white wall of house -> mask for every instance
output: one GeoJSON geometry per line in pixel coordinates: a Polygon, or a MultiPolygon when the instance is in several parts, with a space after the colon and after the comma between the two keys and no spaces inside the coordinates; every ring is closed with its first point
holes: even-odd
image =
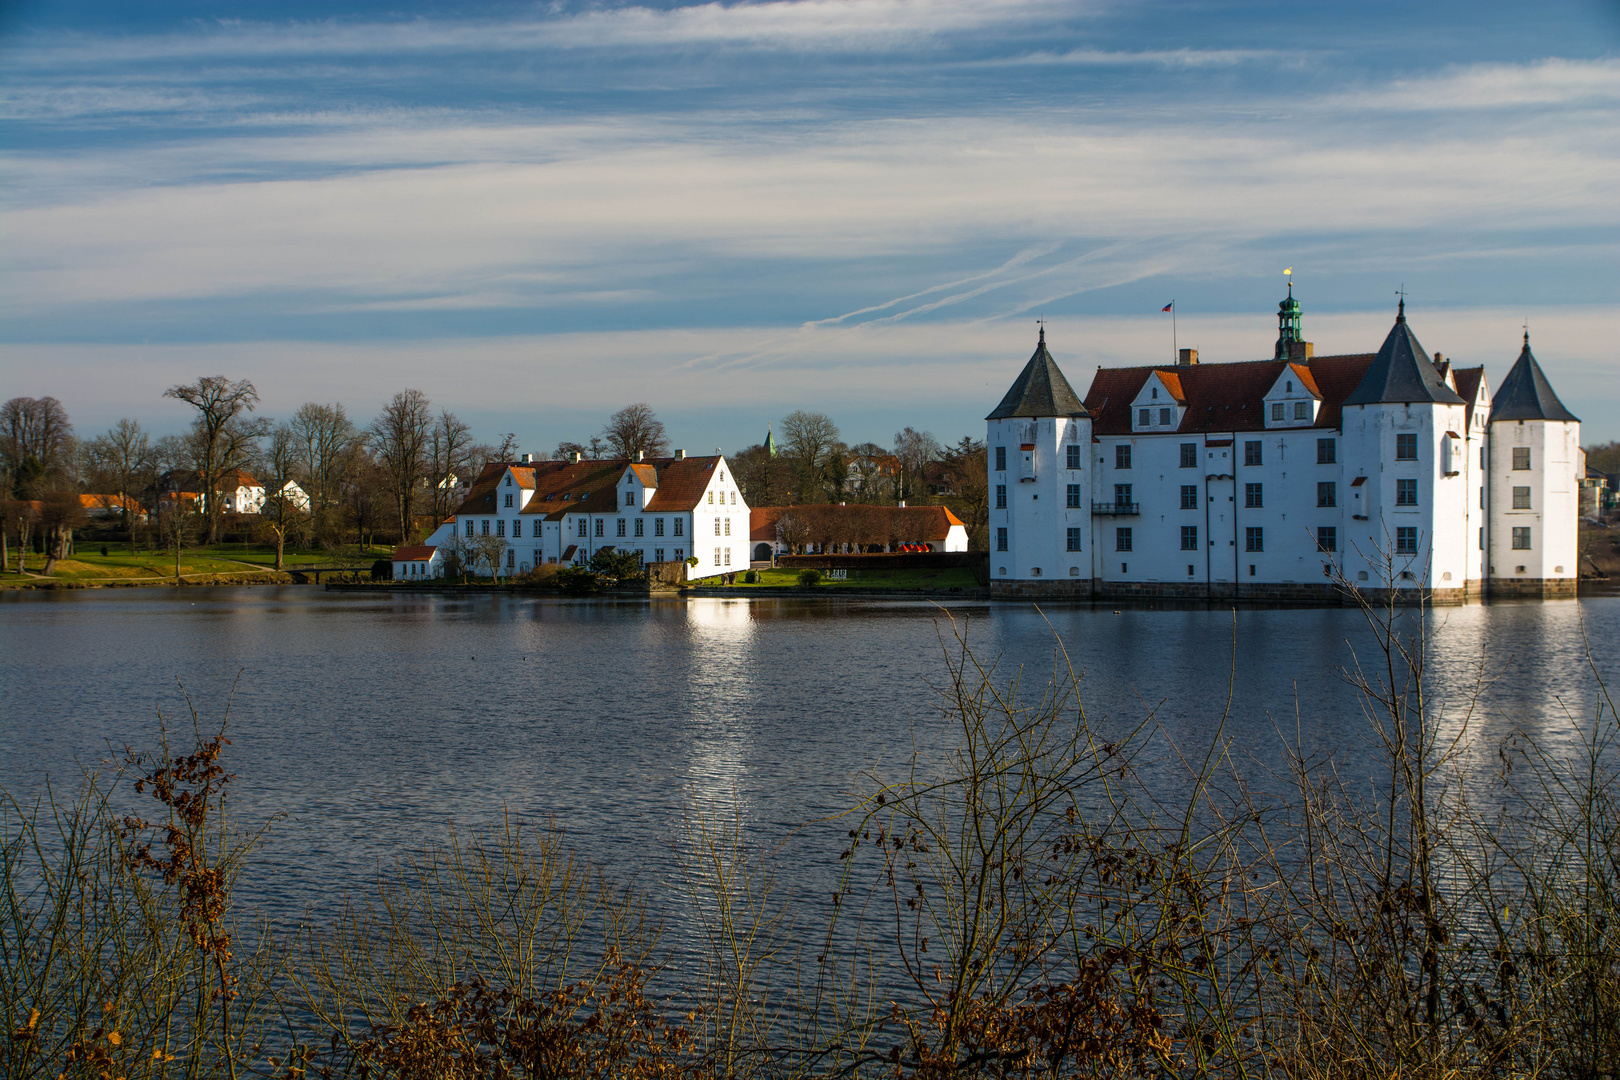
{"type": "Polygon", "coordinates": [[[1570,579],[1577,576],[1578,486],[1580,424],[1576,422],[1533,420],[1505,420],[1490,423],[1490,490],[1488,496],[1488,572],[1492,579],[1570,579]]]}

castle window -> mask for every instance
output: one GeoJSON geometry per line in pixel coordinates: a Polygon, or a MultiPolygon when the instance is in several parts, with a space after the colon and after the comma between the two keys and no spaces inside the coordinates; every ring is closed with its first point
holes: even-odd
{"type": "Polygon", "coordinates": [[[481,522],[481,535],[488,536],[490,533],[490,523],[488,519],[483,519],[481,522]]]}
{"type": "Polygon", "coordinates": [[[1271,407],[1271,419],[1274,421],[1283,421],[1285,418],[1285,404],[1281,402],[1274,402],[1271,407]]]}
{"type": "Polygon", "coordinates": [[[1081,550],[1081,529],[1076,527],[1071,527],[1067,529],[1067,543],[1066,550],[1070,552],[1077,552],[1081,550]]]}
{"type": "Polygon", "coordinates": [[[634,522],[634,537],[644,537],[644,519],[638,517],[634,522]]]}
{"type": "Polygon", "coordinates": [[[1159,416],[1159,421],[1161,426],[1169,426],[1172,422],[1172,410],[1167,407],[1160,409],[1159,416]]]}
{"type": "Polygon", "coordinates": [[[714,520],[714,535],[718,536],[722,535],[722,524],[721,519],[717,517],[714,520]]]}
{"type": "Polygon", "coordinates": [[[1317,439],[1317,464],[1331,464],[1336,463],[1336,441],[1331,438],[1317,439]]]}
{"type": "Polygon", "coordinates": [[[1008,551],[1008,530],[1005,526],[997,528],[996,551],[1008,551]]]}
{"type": "Polygon", "coordinates": [[[1196,509],[1198,505],[1198,493],[1196,485],[1182,485],[1180,489],[1181,493],[1181,509],[1196,509]]]}
{"type": "Polygon", "coordinates": [[[1245,483],[1245,508],[1263,508],[1263,485],[1259,483],[1245,483]]]}
{"type": "Polygon", "coordinates": [[[1151,410],[1146,408],[1141,408],[1138,414],[1138,426],[1145,427],[1151,425],[1151,410]]]}
{"type": "Polygon", "coordinates": [[[1245,441],[1245,466],[1259,466],[1263,464],[1262,442],[1258,440],[1245,441]]]}
{"type": "Polygon", "coordinates": [[[1321,508],[1336,507],[1336,482],[1317,482],[1317,505],[1321,508]]]}
{"type": "Polygon", "coordinates": [[[995,471],[1006,471],[1006,450],[1005,446],[997,446],[995,449],[995,471]]]}
{"type": "Polygon", "coordinates": [[[600,518],[595,520],[595,536],[599,538],[605,536],[605,520],[600,518]]]}
{"type": "Polygon", "coordinates": [[[1396,460],[1417,460],[1417,434],[1403,433],[1396,436],[1396,460]]]}
{"type": "Polygon", "coordinates": [[[1531,451],[1529,447],[1514,447],[1512,455],[1512,468],[1516,471],[1531,470],[1531,451]]]}
{"type": "MultiPolygon", "coordinates": [[[[665,535],[665,518],[659,517],[654,519],[654,536],[661,537],[665,535]]],[[[661,557],[658,561],[663,561],[661,557]]]]}
{"type": "Polygon", "coordinates": [[[1116,551],[1123,552],[1128,552],[1132,550],[1132,529],[1129,527],[1120,527],[1115,529],[1116,535],[1116,551]]]}
{"type": "Polygon", "coordinates": [[[1066,493],[1067,499],[1067,508],[1078,508],[1081,504],[1081,485],[1077,484],[1068,484],[1066,493]]]}
{"type": "Polygon", "coordinates": [[[1396,484],[1396,506],[1418,506],[1418,483],[1416,479],[1397,479],[1396,484]]]}
{"type": "Polygon", "coordinates": [[[1197,466],[1197,443],[1181,443],[1179,448],[1180,452],[1179,468],[1193,468],[1197,466]]]}
{"type": "Polygon", "coordinates": [[[1327,527],[1319,527],[1317,531],[1317,545],[1319,550],[1325,552],[1336,552],[1336,527],[1327,527]]]}
{"type": "Polygon", "coordinates": [[[1152,399],[1157,400],[1158,396],[1158,389],[1156,386],[1151,388],[1151,395],[1152,399]]]}
{"type": "Polygon", "coordinates": [[[513,494],[507,492],[504,496],[504,507],[509,508],[513,507],[513,494]]]}
{"type": "Polygon", "coordinates": [[[1512,490],[1512,509],[1532,509],[1531,488],[1527,486],[1515,486],[1512,490]]]}
{"type": "Polygon", "coordinates": [[[1246,544],[1245,551],[1250,552],[1263,552],[1264,548],[1263,527],[1246,527],[1246,544]]]}
{"type": "MultiPolygon", "coordinates": [[[[684,518],[675,518],[673,521],[673,535],[678,537],[684,534],[684,518]]],[[[677,558],[681,557],[677,553],[677,558]]]]}
{"type": "Polygon", "coordinates": [[[1418,544],[1417,535],[1418,531],[1416,527],[1397,527],[1396,532],[1396,554],[1418,555],[1418,544]]]}
{"type": "Polygon", "coordinates": [[[996,486],[996,509],[1007,509],[1007,486],[1003,484],[996,486]]]}
{"type": "Polygon", "coordinates": [[[1116,445],[1115,464],[1115,469],[1127,469],[1131,468],[1131,446],[1127,444],[1116,445]]]}
{"type": "Polygon", "coordinates": [[[1198,550],[1198,526],[1181,526],[1181,549],[1185,551],[1198,550]]]}
{"type": "Polygon", "coordinates": [[[1310,417],[1310,407],[1309,402],[1303,401],[1299,401],[1294,403],[1293,418],[1296,420],[1308,420],[1310,417]]]}
{"type": "Polygon", "coordinates": [[[472,519],[468,519],[465,524],[465,535],[469,537],[474,536],[474,527],[472,519]]]}
{"type": "Polygon", "coordinates": [[[1114,484],[1115,504],[1116,508],[1128,508],[1132,502],[1132,485],[1128,484],[1114,484]]]}
{"type": "Polygon", "coordinates": [[[588,529],[587,519],[583,518],[578,519],[578,536],[584,539],[587,535],[587,527],[588,529]]]}
{"type": "Polygon", "coordinates": [[[1081,468],[1081,446],[1074,444],[1066,446],[1066,468],[1073,470],[1081,468]]]}
{"type": "Polygon", "coordinates": [[[626,537],[626,519],[619,517],[616,521],[616,537],[626,537]]]}
{"type": "Polygon", "coordinates": [[[522,524],[521,519],[513,520],[512,529],[512,534],[513,538],[521,538],[522,534],[522,524]]]}

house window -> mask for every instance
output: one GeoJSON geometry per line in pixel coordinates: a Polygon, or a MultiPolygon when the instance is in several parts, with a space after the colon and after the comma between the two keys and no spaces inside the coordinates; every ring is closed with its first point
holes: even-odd
{"type": "Polygon", "coordinates": [[[465,534],[468,538],[474,535],[474,525],[472,520],[468,519],[465,523],[465,534]]]}
{"type": "Polygon", "coordinates": [[[1396,506],[1418,506],[1418,483],[1416,479],[1397,479],[1396,484],[1396,506]]]}
{"type": "Polygon", "coordinates": [[[1285,418],[1285,405],[1281,402],[1276,402],[1271,404],[1271,419],[1274,421],[1283,421],[1285,418]]]}
{"type": "Polygon", "coordinates": [[[1003,484],[996,486],[996,502],[995,504],[997,509],[1007,509],[1007,486],[1003,484]]]}
{"type": "Polygon", "coordinates": [[[731,535],[731,519],[728,517],[724,519],[724,535],[728,536],[731,535]]]}
{"type": "Polygon", "coordinates": [[[595,536],[599,538],[605,536],[605,520],[600,518],[595,520],[595,536]]]}
{"type": "Polygon", "coordinates": [[[656,548],[654,554],[654,561],[660,563],[665,562],[665,549],[661,548],[656,548]]]}
{"type": "Polygon", "coordinates": [[[1263,527],[1246,527],[1246,544],[1245,551],[1250,552],[1262,552],[1264,548],[1263,527]]]}
{"type": "Polygon", "coordinates": [[[722,524],[721,519],[717,517],[714,520],[714,535],[718,536],[722,535],[722,524]]]}
{"type": "Polygon", "coordinates": [[[1198,505],[1198,493],[1196,485],[1182,485],[1180,489],[1181,493],[1181,509],[1196,509],[1198,505]]]}
{"type": "Polygon", "coordinates": [[[1529,550],[1531,546],[1531,527],[1513,527],[1512,532],[1512,549],[1517,550],[1529,550]]]}
{"type": "Polygon", "coordinates": [[[677,537],[683,536],[684,532],[684,519],[680,518],[673,519],[673,535],[677,537]]]}
{"type": "Polygon", "coordinates": [[[522,526],[521,519],[513,520],[512,529],[512,534],[513,538],[521,538],[522,534],[522,526]]]}
{"type": "Polygon", "coordinates": [[[1263,507],[1263,485],[1259,483],[1245,483],[1245,508],[1258,508],[1263,507]]]}
{"type": "Polygon", "coordinates": [[[1006,450],[1005,446],[997,446],[995,449],[995,471],[1006,471],[1006,450]]]}
{"type": "Polygon", "coordinates": [[[730,501],[731,505],[737,505],[738,498],[738,494],[735,490],[730,493],[730,501]]]}
{"type": "Polygon", "coordinates": [[[1245,466],[1259,466],[1263,463],[1262,446],[1261,440],[1245,441],[1245,466]]]}
{"type": "Polygon", "coordinates": [[[708,504],[713,505],[715,500],[715,494],[712,490],[707,493],[707,498],[708,504]]]}
{"type": "Polygon", "coordinates": [[[1068,484],[1066,490],[1067,508],[1078,508],[1081,504],[1080,500],[1081,486],[1078,484],[1068,484]]]}
{"type": "Polygon", "coordinates": [[[490,521],[484,518],[481,522],[481,535],[488,536],[490,533],[490,521]]]}
{"type": "Polygon", "coordinates": [[[1159,415],[1159,422],[1161,426],[1168,426],[1172,423],[1171,416],[1172,411],[1169,407],[1160,408],[1159,415]]]}
{"type": "Polygon", "coordinates": [[[1181,550],[1190,551],[1198,550],[1198,526],[1181,526],[1181,550]]]}
{"type": "Polygon", "coordinates": [[[1397,527],[1396,532],[1396,553],[1414,555],[1418,553],[1418,544],[1417,535],[1418,531],[1416,527],[1397,527]]]}
{"type": "Polygon", "coordinates": [[[508,474],[505,479],[505,485],[508,487],[512,486],[512,478],[510,474],[508,474]]]}
{"type": "Polygon", "coordinates": [[[1329,527],[1319,527],[1317,531],[1317,545],[1319,550],[1325,552],[1336,552],[1336,527],[1329,527]]]}
{"type": "Polygon", "coordinates": [[[616,521],[616,537],[626,537],[626,519],[619,517],[616,521]]]}
{"type": "Polygon", "coordinates": [[[1008,551],[1008,529],[1005,527],[998,527],[997,531],[996,546],[996,551],[1008,551]]]}
{"type": "Polygon", "coordinates": [[[1131,446],[1127,444],[1116,446],[1115,461],[1115,469],[1127,469],[1131,468],[1131,446]]]}
{"type": "Polygon", "coordinates": [[[1515,486],[1512,490],[1512,509],[1531,509],[1531,488],[1527,486],[1515,486]]]}
{"type": "Polygon", "coordinates": [[[1071,444],[1066,447],[1066,467],[1071,470],[1078,469],[1081,467],[1081,447],[1076,444],[1071,444]]]}
{"type": "Polygon", "coordinates": [[[1121,508],[1130,506],[1132,502],[1132,485],[1128,484],[1114,484],[1115,506],[1121,508]]]}
{"type": "Polygon", "coordinates": [[[1317,506],[1323,508],[1336,507],[1336,482],[1317,482],[1317,506]]]}
{"type": "Polygon", "coordinates": [[[654,519],[654,536],[661,537],[665,535],[665,519],[661,517],[654,519]]]}
{"type": "Polygon", "coordinates": [[[684,561],[684,548],[678,547],[674,549],[673,557],[674,561],[684,561]]]}
{"type": "Polygon", "coordinates": [[[1417,435],[1408,433],[1397,434],[1397,451],[1396,456],[1397,460],[1417,460],[1417,435]]]}
{"type": "Polygon", "coordinates": [[[1139,409],[1138,423],[1140,427],[1145,427],[1151,425],[1151,410],[1146,408],[1139,409]]]}
{"type": "Polygon", "coordinates": [[[717,567],[721,565],[722,555],[722,549],[718,547],[714,549],[714,565],[717,567]]]}
{"type": "Polygon", "coordinates": [[[1158,397],[1158,388],[1155,386],[1151,388],[1151,398],[1156,401],[1158,397]]]}
{"type": "Polygon", "coordinates": [[[587,537],[587,519],[581,517],[578,521],[578,536],[582,538],[587,537]]]}
{"type": "Polygon", "coordinates": [[[504,537],[506,534],[506,524],[504,519],[496,521],[496,537],[504,537]]]}
{"type": "Polygon", "coordinates": [[[513,493],[506,493],[504,496],[504,507],[509,508],[513,507],[513,493]]]}
{"type": "Polygon", "coordinates": [[[1531,470],[1531,451],[1529,447],[1514,447],[1512,454],[1512,469],[1516,471],[1531,470]]]}
{"type": "Polygon", "coordinates": [[[1336,441],[1331,438],[1322,438],[1317,440],[1317,464],[1331,464],[1336,463],[1336,441]]]}
{"type": "Polygon", "coordinates": [[[1296,421],[1301,420],[1308,420],[1310,417],[1310,410],[1309,403],[1304,401],[1294,402],[1293,417],[1296,421]]]}
{"type": "Polygon", "coordinates": [[[722,565],[730,567],[731,563],[731,549],[728,547],[724,549],[722,565]]]}
{"type": "Polygon", "coordinates": [[[1129,527],[1120,527],[1115,529],[1116,537],[1116,551],[1123,552],[1128,552],[1132,550],[1132,529],[1129,527]]]}
{"type": "Polygon", "coordinates": [[[1197,466],[1197,443],[1181,443],[1179,467],[1184,468],[1193,468],[1197,466]]]}
{"type": "Polygon", "coordinates": [[[1081,529],[1076,527],[1071,527],[1067,529],[1067,543],[1066,550],[1070,552],[1077,552],[1081,550],[1081,529]]]}
{"type": "Polygon", "coordinates": [[[634,522],[634,531],[633,533],[635,537],[644,537],[644,519],[638,517],[634,522]]]}

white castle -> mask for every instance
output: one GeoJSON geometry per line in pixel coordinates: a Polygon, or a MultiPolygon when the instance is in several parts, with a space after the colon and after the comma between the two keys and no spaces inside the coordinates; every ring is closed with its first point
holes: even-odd
{"type": "Polygon", "coordinates": [[[1300,334],[1300,307],[1290,290],[1280,307],[1276,354],[1268,361],[1199,365],[1196,350],[1181,350],[1177,365],[1099,369],[1082,400],[1047,351],[1044,326],[1035,353],[988,419],[990,571],[993,596],[1037,595],[1338,600],[1340,579],[1376,596],[1391,587],[1444,604],[1489,596],[1574,596],[1577,577],[1578,479],[1584,472],[1578,419],[1560,402],[1525,340],[1518,359],[1492,398],[1481,367],[1462,369],[1421,347],[1401,308],[1378,353],[1318,357],[1300,334]]]}

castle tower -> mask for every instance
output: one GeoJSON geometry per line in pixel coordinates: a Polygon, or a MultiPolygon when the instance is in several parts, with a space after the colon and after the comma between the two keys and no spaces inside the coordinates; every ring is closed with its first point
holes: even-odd
{"type": "Polygon", "coordinates": [[[1091,417],[1048,351],[1042,326],[1036,350],[996,409],[986,418],[990,500],[989,521],[990,573],[993,594],[1089,594],[1093,575],[1090,524],[1091,417]]]}
{"type": "Polygon", "coordinates": [[[1520,355],[1492,399],[1488,430],[1487,590],[1491,595],[1575,596],[1577,576],[1578,485],[1580,422],[1560,401],[1532,353],[1526,331],[1520,355]]]}
{"type": "Polygon", "coordinates": [[[1353,585],[1375,592],[1390,587],[1403,590],[1430,589],[1450,600],[1460,599],[1466,590],[1469,538],[1464,535],[1468,485],[1461,472],[1462,434],[1466,429],[1464,400],[1446,382],[1407,324],[1402,298],[1394,326],[1356,389],[1344,401],[1342,416],[1349,515],[1343,570],[1353,585]]]}
{"type": "Polygon", "coordinates": [[[1288,284],[1288,295],[1279,305],[1278,319],[1279,323],[1279,333],[1274,352],[1274,360],[1295,361],[1309,358],[1311,354],[1309,343],[1304,342],[1301,323],[1301,304],[1292,295],[1292,280],[1288,284]]]}

